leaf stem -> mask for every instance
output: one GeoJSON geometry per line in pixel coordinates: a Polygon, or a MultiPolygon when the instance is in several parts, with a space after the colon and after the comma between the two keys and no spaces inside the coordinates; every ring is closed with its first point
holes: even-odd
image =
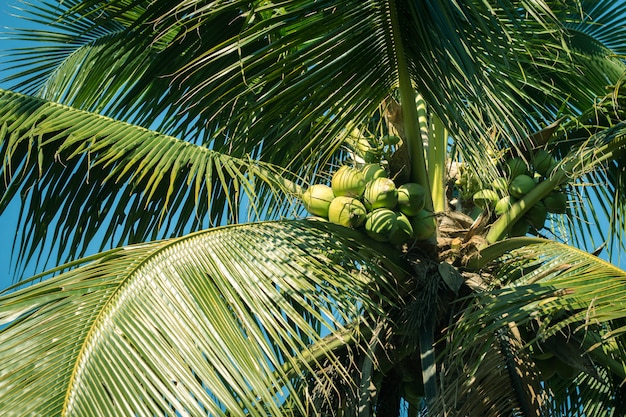
{"type": "Polygon", "coordinates": [[[427,149],[428,161],[428,171],[430,182],[430,186],[433,202],[433,208],[435,212],[444,212],[446,208],[445,181],[445,171],[447,151],[447,129],[439,117],[435,114],[431,114],[431,121],[428,150],[427,149]]]}
{"type": "Polygon", "coordinates": [[[432,211],[433,205],[428,178],[424,149],[419,125],[417,108],[415,103],[416,95],[410,76],[405,54],[397,11],[396,2],[392,0],[389,2],[390,12],[390,20],[392,31],[392,41],[394,46],[398,76],[400,99],[402,112],[404,132],[407,149],[409,154],[411,173],[411,181],[419,184],[425,187],[427,191],[426,196],[425,209],[432,211]]]}

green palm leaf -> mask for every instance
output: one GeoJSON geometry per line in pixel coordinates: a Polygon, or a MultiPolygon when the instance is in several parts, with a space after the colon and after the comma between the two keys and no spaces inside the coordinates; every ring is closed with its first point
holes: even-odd
{"type": "MultiPolygon", "coordinates": [[[[478,379],[473,379],[471,375],[482,375],[481,367],[502,366],[506,358],[513,350],[494,355],[494,345],[500,347],[501,334],[505,332],[525,346],[526,360],[517,365],[505,365],[509,372],[528,373],[539,356],[547,352],[560,360],[568,360],[575,373],[564,381],[561,376],[545,377],[545,407],[554,407],[553,413],[562,412],[563,399],[572,394],[580,397],[564,415],[606,415],[606,410],[615,408],[618,416],[621,409],[621,383],[626,376],[626,359],[623,348],[626,329],[623,325],[626,314],[626,272],[590,254],[556,242],[539,241],[511,251],[493,271],[498,278],[497,287],[477,294],[456,324],[449,350],[452,354],[447,369],[470,371],[469,378],[456,382],[450,378],[446,396],[455,395],[459,389],[463,392],[473,392],[482,382],[478,379]],[[454,353],[458,346],[463,346],[462,352],[454,353]],[[463,364],[474,364],[471,369],[463,364]]],[[[461,403],[470,408],[474,401],[484,401],[468,395],[461,403]]],[[[517,358],[524,358],[523,354],[515,353],[517,358]]],[[[498,401],[497,395],[488,400],[498,401]]]]}
{"type": "Polygon", "coordinates": [[[0,210],[19,194],[23,201],[21,254],[27,260],[51,240],[64,242],[64,253],[59,253],[59,259],[83,254],[89,244],[95,241],[102,249],[109,241],[114,245],[176,235],[221,223],[224,217],[236,222],[241,216],[250,218],[290,212],[289,196],[299,192],[297,179],[281,169],[248,159],[231,157],[175,138],[100,116],[42,100],[0,90],[0,156],[2,160],[1,172],[4,180],[0,188],[0,210]],[[105,226],[105,234],[97,234],[105,226]]]}
{"type": "MultiPolygon", "coordinates": [[[[46,16],[68,40],[62,43],[52,34],[46,38],[61,59],[43,63],[34,55],[19,61],[37,76],[51,70],[45,89],[48,98],[61,99],[67,104],[106,112],[112,116],[145,126],[157,125],[162,132],[209,144],[217,150],[240,156],[251,152],[266,161],[300,170],[308,175],[334,157],[347,121],[366,121],[398,86],[398,54],[405,54],[412,80],[421,94],[458,137],[471,155],[486,126],[495,125],[513,139],[526,136],[522,132],[539,124],[528,118],[530,107],[541,121],[561,106],[565,97],[553,87],[557,80],[569,94],[578,97],[575,107],[590,101],[599,93],[585,81],[587,74],[572,74],[570,62],[562,52],[562,29],[549,3],[504,1],[494,8],[483,2],[466,2],[462,7],[448,2],[315,2],[300,0],[283,4],[238,1],[217,5],[189,1],[177,4],[166,1],[140,3],[85,1],[41,6],[36,15],[46,16]],[[398,11],[397,26],[390,17],[393,9],[398,11]]],[[[41,78],[34,76],[23,88],[43,88],[41,78]]],[[[596,54],[598,60],[610,58],[596,54]]]]}
{"type": "Polygon", "coordinates": [[[626,137],[623,121],[625,105],[623,89],[621,82],[592,109],[570,123],[563,124],[564,133],[555,139],[557,152],[563,152],[565,159],[577,162],[568,176],[574,187],[569,187],[570,210],[563,223],[568,229],[567,238],[578,247],[586,248],[591,251],[599,247],[607,246],[609,256],[618,255],[624,248],[624,238],[626,211],[623,197],[626,190],[624,179],[624,149],[626,137]]]}
{"type": "MultiPolygon", "coordinates": [[[[272,222],[217,228],[180,238],[116,249],[73,264],[81,266],[23,289],[15,287],[0,296],[0,323],[9,324],[0,331],[0,355],[5,358],[0,365],[0,408],[16,415],[112,415],[178,413],[224,415],[227,411],[244,410],[250,415],[277,415],[283,398],[297,394],[290,380],[304,372],[312,371],[317,361],[329,360],[336,371],[342,369],[332,350],[315,350],[315,343],[321,342],[322,332],[331,334],[359,321],[359,317],[382,313],[380,303],[392,293],[394,278],[377,265],[382,261],[401,275],[400,266],[382,258],[380,253],[368,248],[366,257],[358,253],[366,247],[341,231],[347,229],[316,222],[298,221],[272,222]],[[329,262],[329,256],[345,260],[345,264],[329,262]],[[351,262],[359,260],[359,269],[351,262]]],[[[342,344],[351,343],[347,336],[342,344]]]]}

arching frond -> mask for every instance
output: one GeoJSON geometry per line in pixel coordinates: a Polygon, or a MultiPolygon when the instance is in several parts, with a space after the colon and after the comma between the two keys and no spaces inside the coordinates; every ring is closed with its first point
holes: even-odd
{"type": "MultiPolygon", "coordinates": [[[[0,294],[0,323],[7,325],[0,330],[0,377],[1,409],[17,415],[97,415],[198,414],[224,415],[243,412],[253,416],[277,415],[286,397],[302,411],[306,400],[299,397],[290,380],[314,369],[318,362],[329,361],[341,376],[341,366],[336,357],[336,349],[356,341],[361,335],[344,332],[334,349],[315,349],[325,335],[343,331],[362,318],[366,328],[369,315],[383,314],[380,303],[395,291],[392,272],[401,276],[403,266],[353,238],[347,229],[319,222],[285,221],[224,227],[198,232],[181,238],[119,248],[73,264],[86,264],[25,288],[16,287],[0,294]]],[[[328,376],[313,372],[313,377],[323,379],[328,376]]]]}
{"type": "Polygon", "coordinates": [[[231,221],[281,215],[290,212],[290,195],[298,194],[297,178],[283,170],[251,159],[231,157],[178,139],[94,114],[11,92],[0,91],[0,155],[1,161],[0,210],[18,195],[22,198],[23,209],[21,217],[22,244],[19,250],[26,261],[50,241],[63,242],[59,258],[80,256],[92,241],[101,247],[177,235],[221,223],[225,219],[231,221]]]}
{"type": "MultiPolygon", "coordinates": [[[[472,390],[473,383],[481,383],[472,376],[480,374],[480,367],[493,365],[488,353],[504,331],[510,333],[523,345],[530,361],[538,367],[545,358],[551,358],[550,370],[544,369],[541,378],[545,381],[546,408],[557,407],[551,412],[545,411],[546,415],[561,415],[559,408],[564,406],[561,400],[568,395],[586,396],[576,403],[583,408],[575,412],[584,415],[604,415],[608,409],[621,410],[623,406],[623,393],[621,385],[626,375],[626,357],[623,350],[626,312],[626,272],[590,254],[556,242],[546,241],[527,245],[515,250],[499,261],[493,272],[498,278],[499,286],[475,295],[475,302],[461,315],[450,336],[450,369],[465,369],[468,377],[458,382],[464,390],[472,390]],[[473,370],[463,366],[468,363],[476,364],[473,370]],[[609,385],[610,389],[598,389],[609,385]]],[[[450,395],[454,394],[456,381],[448,380],[450,395]]],[[[518,372],[524,368],[507,366],[509,372],[518,372]]],[[[476,400],[470,395],[463,402],[476,400]]]]}
{"type": "Polygon", "coordinates": [[[566,226],[568,237],[566,241],[591,251],[606,245],[610,256],[618,255],[624,248],[624,234],[626,230],[626,201],[624,197],[626,190],[625,176],[626,134],[626,102],[623,84],[620,83],[595,106],[576,119],[564,124],[562,133],[556,137],[553,144],[555,153],[559,153],[573,166],[568,176],[571,185],[567,189],[570,210],[562,223],[556,218],[555,226],[566,226]]]}
{"type": "MultiPolygon", "coordinates": [[[[415,87],[471,152],[485,147],[476,145],[487,127],[496,125],[516,147],[522,137],[562,106],[567,97],[576,97],[575,107],[598,96],[584,64],[574,73],[570,54],[562,53],[566,34],[560,20],[561,2],[502,1],[497,7],[481,1],[470,2],[342,1],[293,1],[286,3],[236,1],[223,3],[157,1],[128,4],[124,1],[88,1],[47,4],[34,11],[38,21],[49,20],[63,41],[53,33],[41,37],[60,58],[51,63],[32,55],[19,62],[35,74],[50,74],[44,88],[50,98],[67,100],[67,104],[99,111],[144,126],[159,125],[158,131],[209,144],[216,150],[241,156],[247,153],[309,175],[332,158],[341,145],[341,134],[348,121],[362,122],[372,115],[380,103],[392,96],[398,84],[398,54],[404,53],[415,87]],[[392,25],[392,9],[399,13],[397,28],[392,25]]],[[[593,67],[613,58],[603,53],[594,55],[593,67]]],[[[42,80],[34,78],[23,88],[43,87],[42,80]]]]}

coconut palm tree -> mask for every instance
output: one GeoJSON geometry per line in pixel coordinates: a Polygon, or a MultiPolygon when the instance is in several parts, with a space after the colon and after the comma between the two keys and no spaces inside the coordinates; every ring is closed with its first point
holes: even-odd
{"type": "Polygon", "coordinates": [[[3,415],[304,415],[597,416],[625,414],[626,272],[589,251],[600,237],[611,257],[623,250],[626,130],[625,93],[626,14],[616,1],[345,1],[121,1],[65,1],[24,4],[22,14],[42,29],[15,30],[9,36],[32,42],[4,59],[15,88],[0,92],[1,211],[15,200],[22,201],[19,228],[15,233],[16,275],[24,265],[55,265],[0,292],[0,409],[3,415]],[[384,218],[371,202],[394,199],[406,183],[420,192],[406,192],[405,223],[394,200],[384,218]],[[373,163],[393,184],[386,196],[363,177],[373,163]],[[314,184],[332,185],[332,201],[313,200],[314,184]],[[332,205],[340,196],[359,208],[332,205]]]}

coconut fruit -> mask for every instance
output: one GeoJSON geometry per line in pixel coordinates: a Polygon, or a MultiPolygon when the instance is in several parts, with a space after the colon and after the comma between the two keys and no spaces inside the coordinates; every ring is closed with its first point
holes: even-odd
{"type": "Polygon", "coordinates": [[[302,201],[305,208],[310,214],[326,218],[328,217],[328,211],[330,203],[335,197],[332,188],[323,184],[314,184],[307,189],[302,195],[302,201]]]}
{"type": "Polygon", "coordinates": [[[332,175],[331,186],[335,196],[344,196],[357,197],[362,195],[365,188],[365,180],[363,174],[359,169],[347,165],[343,165],[332,175]]]}
{"type": "Polygon", "coordinates": [[[374,210],[380,208],[386,208],[391,209],[396,206],[398,199],[398,191],[392,179],[381,177],[371,181],[366,185],[364,193],[364,205],[369,210],[374,210]]]}
{"type": "Polygon", "coordinates": [[[422,210],[425,204],[425,198],[426,190],[422,185],[415,183],[406,183],[401,185],[397,188],[398,192],[398,197],[397,206],[402,213],[408,216],[414,216],[422,210]]]}
{"type": "Polygon", "coordinates": [[[525,236],[528,232],[529,230],[529,226],[528,222],[524,219],[521,219],[512,225],[510,230],[509,231],[508,236],[511,237],[525,236]]]}
{"type": "Polygon", "coordinates": [[[413,237],[418,240],[426,240],[434,236],[436,229],[436,220],[433,213],[429,211],[425,210],[420,210],[411,220],[411,224],[413,228],[413,237]]]}
{"type": "Polygon", "coordinates": [[[513,178],[509,187],[509,191],[511,196],[518,198],[522,197],[533,189],[536,185],[535,181],[529,175],[522,174],[513,178]]]}
{"type": "Polygon", "coordinates": [[[499,197],[497,193],[490,189],[483,189],[475,192],[472,199],[475,205],[483,209],[493,209],[498,201],[499,197]]]}
{"type": "Polygon", "coordinates": [[[552,359],[542,360],[535,359],[534,361],[537,369],[539,370],[543,380],[547,380],[551,378],[555,374],[556,370],[554,366],[554,362],[552,359]]]}
{"type": "Polygon", "coordinates": [[[381,165],[376,163],[371,163],[373,164],[368,164],[364,166],[361,170],[366,184],[371,181],[377,178],[387,177],[387,173],[381,165]]]}
{"type": "Polygon", "coordinates": [[[567,207],[567,197],[565,193],[558,191],[554,191],[549,194],[542,200],[548,212],[553,213],[561,214],[566,213],[567,207]]]}
{"type": "Polygon", "coordinates": [[[533,156],[531,162],[535,170],[536,171],[543,176],[548,176],[551,171],[556,164],[556,160],[554,158],[549,152],[544,149],[539,149],[533,156]]]}
{"type": "Polygon", "coordinates": [[[504,196],[503,198],[499,199],[495,206],[495,213],[499,216],[503,214],[509,210],[512,204],[516,201],[513,197],[509,196],[504,196]]]}
{"type": "Polygon", "coordinates": [[[526,213],[524,217],[527,219],[529,224],[538,230],[543,228],[547,217],[547,210],[543,202],[539,201],[529,209],[526,213]]]}
{"type": "Polygon", "coordinates": [[[520,175],[527,174],[529,173],[529,171],[525,161],[519,157],[515,157],[513,158],[509,158],[506,162],[506,167],[509,178],[514,178],[520,175]]]}
{"type": "Polygon", "coordinates": [[[414,405],[418,405],[422,403],[424,396],[424,387],[421,379],[415,379],[415,380],[402,384],[402,395],[405,400],[409,403],[414,405]]]}
{"type": "Polygon", "coordinates": [[[397,228],[397,216],[395,212],[386,208],[379,208],[367,214],[365,225],[366,234],[375,240],[383,242],[388,242],[397,228]]]}
{"type": "Polygon", "coordinates": [[[400,137],[393,135],[386,135],[381,138],[382,143],[386,145],[396,145],[401,141],[400,137]]]}
{"type": "Polygon", "coordinates": [[[329,206],[328,213],[328,218],[330,222],[347,227],[356,228],[363,224],[367,213],[365,208],[361,202],[356,198],[345,196],[338,196],[333,199],[329,206]]]}
{"type": "Polygon", "coordinates": [[[552,365],[556,372],[560,377],[564,379],[571,380],[575,378],[580,372],[575,368],[566,363],[560,359],[556,357],[552,359],[552,365]]]}
{"type": "Polygon", "coordinates": [[[413,228],[410,221],[407,216],[402,213],[395,213],[396,215],[397,227],[391,235],[389,240],[392,244],[396,245],[400,245],[405,243],[409,241],[413,236],[413,228]]]}

